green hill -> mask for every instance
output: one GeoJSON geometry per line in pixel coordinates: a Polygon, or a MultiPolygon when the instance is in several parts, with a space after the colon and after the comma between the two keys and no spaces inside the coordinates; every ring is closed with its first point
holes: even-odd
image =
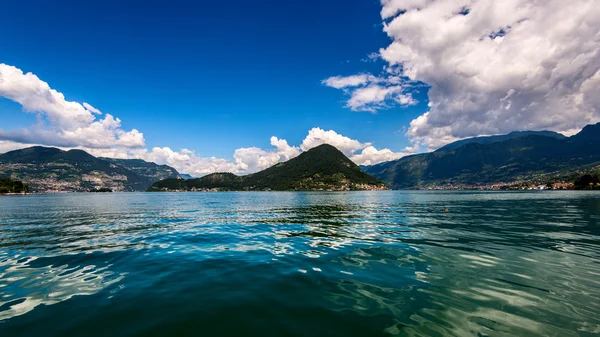
{"type": "Polygon", "coordinates": [[[200,178],[187,180],[177,179],[166,179],[153,184],[147,191],[166,191],[179,190],[183,191],[196,190],[275,190],[279,191],[292,190],[357,190],[386,189],[385,185],[365,172],[333,146],[324,144],[304,152],[297,157],[253,174],[242,176],[237,176],[231,173],[215,173],[200,178]]]}
{"type": "Polygon", "coordinates": [[[0,175],[8,177],[22,181],[29,185],[31,191],[37,192],[60,191],[85,191],[102,188],[106,188],[116,191],[142,191],[149,187],[155,180],[179,176],[175,169],[138,160],[103,159],[95,157],[82,150],[74,150],[64,151],[59,149],[36,146],[0,154],[0,175]]]}
{"type": "Polygon", "coordinates": [[[431,188],[449,186],[475,187],[500,183],[508,183],[529,180],[543,181],[544,177],[576,175],[600,164],[600,123],[586,126],[580,133],[570,137],[560,137],[553,133],[544,132],[522,133],[508,137],[494,136],[496,141],[461,141],[451,144],[433,152],[408,156],[397,160],[366,167],[365,171],[380,179],[389,186],[396,189],[431,188]]]}

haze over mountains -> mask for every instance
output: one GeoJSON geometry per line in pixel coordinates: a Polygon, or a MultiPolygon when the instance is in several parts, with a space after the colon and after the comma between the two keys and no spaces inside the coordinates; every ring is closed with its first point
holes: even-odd
{"type": "Polygon", "coordinates": [[[366,172],[380,179],[390,187],[396,189],[431,188],[466,188],[504,183],[513,183],[533,180],[543,183],[558,179],[571,179],[579,174],[597,170],[600,166],[600,123],[584,127],[578,134],[568,137],[550,131],[532,132],[514,132],[507,135],[474,138],[459,141],[443,147],[433,152],[407,156],[400,159],[363,168],[366,172]]]}

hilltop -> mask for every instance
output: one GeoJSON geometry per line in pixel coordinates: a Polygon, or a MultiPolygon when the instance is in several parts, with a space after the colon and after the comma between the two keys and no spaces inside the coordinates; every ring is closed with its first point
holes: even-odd
{"type": "Polygon", "coordinates": [[[200,178],[187,180],[177,179],[166,179],[153,184],[147,191],[164,191],[221,190],[275,190],[279,191],[292,190],[376,190],[387,189],[382,182],[366,173],[336,148],[328,144],[324,144],[299,154],[299,156],[256,173],[243,176],[238,176],[231,173],[214,173],[200,178]]]}

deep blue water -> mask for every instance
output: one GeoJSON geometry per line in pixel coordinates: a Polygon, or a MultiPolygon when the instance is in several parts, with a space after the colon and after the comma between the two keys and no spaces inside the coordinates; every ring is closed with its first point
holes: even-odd
{"type": "Polygon", "coordinates": [[[229,193],[133,193],[36,195],[0,197],[0,336],[390,336],[600,336],[600,193],[559,191],[527,192],[385,192],[229,193]]]}

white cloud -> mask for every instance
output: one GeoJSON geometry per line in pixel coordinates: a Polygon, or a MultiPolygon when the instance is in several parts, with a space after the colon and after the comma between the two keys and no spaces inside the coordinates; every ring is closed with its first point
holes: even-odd
{"type": "Polygon", "coordinates": [[[337,89],[342,89],[346,94],[350,96],[346,104],[347,107],[355,111],[364,111],[375,112],[380,109],[389,107],[394,104],[398,104],[402,106],[414,105],[418,103],[409,92],[412,86],[408,85],[398,76],[377,77],[370,74],[360,74],[349,76],[336,76],[330,77],[322,81],[323,84],[337,89]]]}
{"type": "Polygon", "coordinates": [[[374,84],[365,87],[356,89],[352,91],[350,99],[347,102],[347,106],[353,110],[360,111],[369,111],[374,112],[379,109],[388,107],[387,101],[391,98],[395,102],[401,105],[413,105],[417,103],[410,93],[402,93],[405,89],[401,86],[392,86],[386,87],[374,84]]]}
{"type": "Polygon", "coordinates": [[[92,112],[93,113],[98,114],[102,114],[102,112],[91,105],[89,103],[83,102],[83,104],[82,104],[87,110],[92,112]]]}
{"type": "Polygon", "coordinates": [[[385,149],[379,150],[372,146],[368,146],[359,154],[353,155],[350,159],[359,165],[373,165],[379,163],[398,159],[408,154],[409,153],[403,152],[394,152],[389,149],[385,149]]]}
{"type": "Polygon", "coordinates": [[[8,141],[0,140],[0,154],[19,149],[35,146],[34,144],[24,144],[11,141],[8,141]]]}
{"type": "Polygon", "coordinates": [[[336,76],[330,77],[322,81],[322,83],[328,86],[333,88],[340,89],[348,87],[352,87],[361,86],[373,81],[376,80],[376,77],[370,74],[357,74],[359,75],[345,76],[336,76]]]}
{"type": "Polygon", "coordinates": [[[379,53],[375,52],[371,52],[373,53],[369,53],[366,58],[362,59],[361,58],[361,62],[363,62],[367,63],[372,62],[372,63],[377,62],[380,58],[380,57],[379,53]]]}
{"type": "Polygon", "coordinates": [[[408,154],[414,153],[416,149],[409,148],[405,148],[403,152],[394,152],[386,148],[378,150],[370,143],[363,143],[357,140],[346,137],[332,130],[326,131],[320,128],[314,128],[309,130],[308,134],[303,141],[300,148],[305,151],[322,144],[329,144],[336,147],[358,165],[373,165],[382,162],[398,159],[408,154]]]}
{"type": "Polygon", "coordinates": [[[438,2],[422,1],[384,1],[382,13],[391,13],[399,10],[407,10],[385,26],[385,30],[394,41],[379,53],[391,65],[402,65],[402,74],[415,81],[421,81],[431,85],[429,97],[432,104],[429,112],[412,121],[407,134],[413,141],[435,148],[455,139],[486,134],[496,134],[525,129],[549,129],[561,132],[580,128],[586,124],[600,120],[600,106],[598,100],[600,85],[595,78],[600,70],[600,8],[595,1],[577,0],[567,3],[555,0],[543,1],[510,0],[504,1],[481,0],[468,2],[451,0],[438,2]]]}
{"type": "Polygon", "coordinates": [[[273,136],[270,140],[272,145],[277,149],[273,150],[265,150],[255,147],[237,149],[234,153],[234,156],[236,164],[236,170],[239,172],[254,172],[262,170],[274,165],[280,162],[288,160],[300,154],[300,149],[297,147],[293,147],[288,145],[287,141],[273,136]]]}
{"type": "MultiPolygon", "coordinates": [[[[596,0],[577,0],[566,2],[559,0],[536,1],[526,0],[381,0],[384,30],[392,40],[390,45],[379,50],[379,56],[387,64],[385,73],[379,77],[377,82],[364,83],[354,91],[342,87],[351,96],[347,107],[355,110],[376,110],[389,107],[389,86],[380,84],[390,78],[399,76],[412,82],[430,85],[428,111],[411,122],[407,135],[414,143],[436,148],[455,140],[473,136],[505,133],[516,130],[533,129],[548,129],[569,134],[585,125],[600,121],[600,8],[596,0]]],[[[408,97],[391,98],[410,105],[408,97]]]]}
{"type": "Polygon", "coordinates": [[[353,153],[370,145],[370,143],[362,143],[358,141],[344,136],[332,130],[326,131],[320,128],[314,128],[310,130],[300,146],[303,151],[306,151],[317,146],[324,144],[329,144],[334,146],[337,148],[347,156],[350,157],[353,153]]]}
{"type": "Polygon", "coordinates": [[[0,130],[0,140],[11,141],[22,143],[36,143],[64,147],[83,146],[91,148],[98,148],[123,147],[127,148],[140,147],[144,145],[144,138],[142,133],[135,129],[128,131],[121,129],[121,121],[107,113],[100,119],[94,115],[103,115],[100,111],[87,103],[80,103],[66,100],[63,94],[53,89],[45,82],[32,73],[25,73],[16,67],[0,63],[0,95],[21,104],[24,110],[38,115],[38,123],[26,128],[14,130],[0,130]]]}

